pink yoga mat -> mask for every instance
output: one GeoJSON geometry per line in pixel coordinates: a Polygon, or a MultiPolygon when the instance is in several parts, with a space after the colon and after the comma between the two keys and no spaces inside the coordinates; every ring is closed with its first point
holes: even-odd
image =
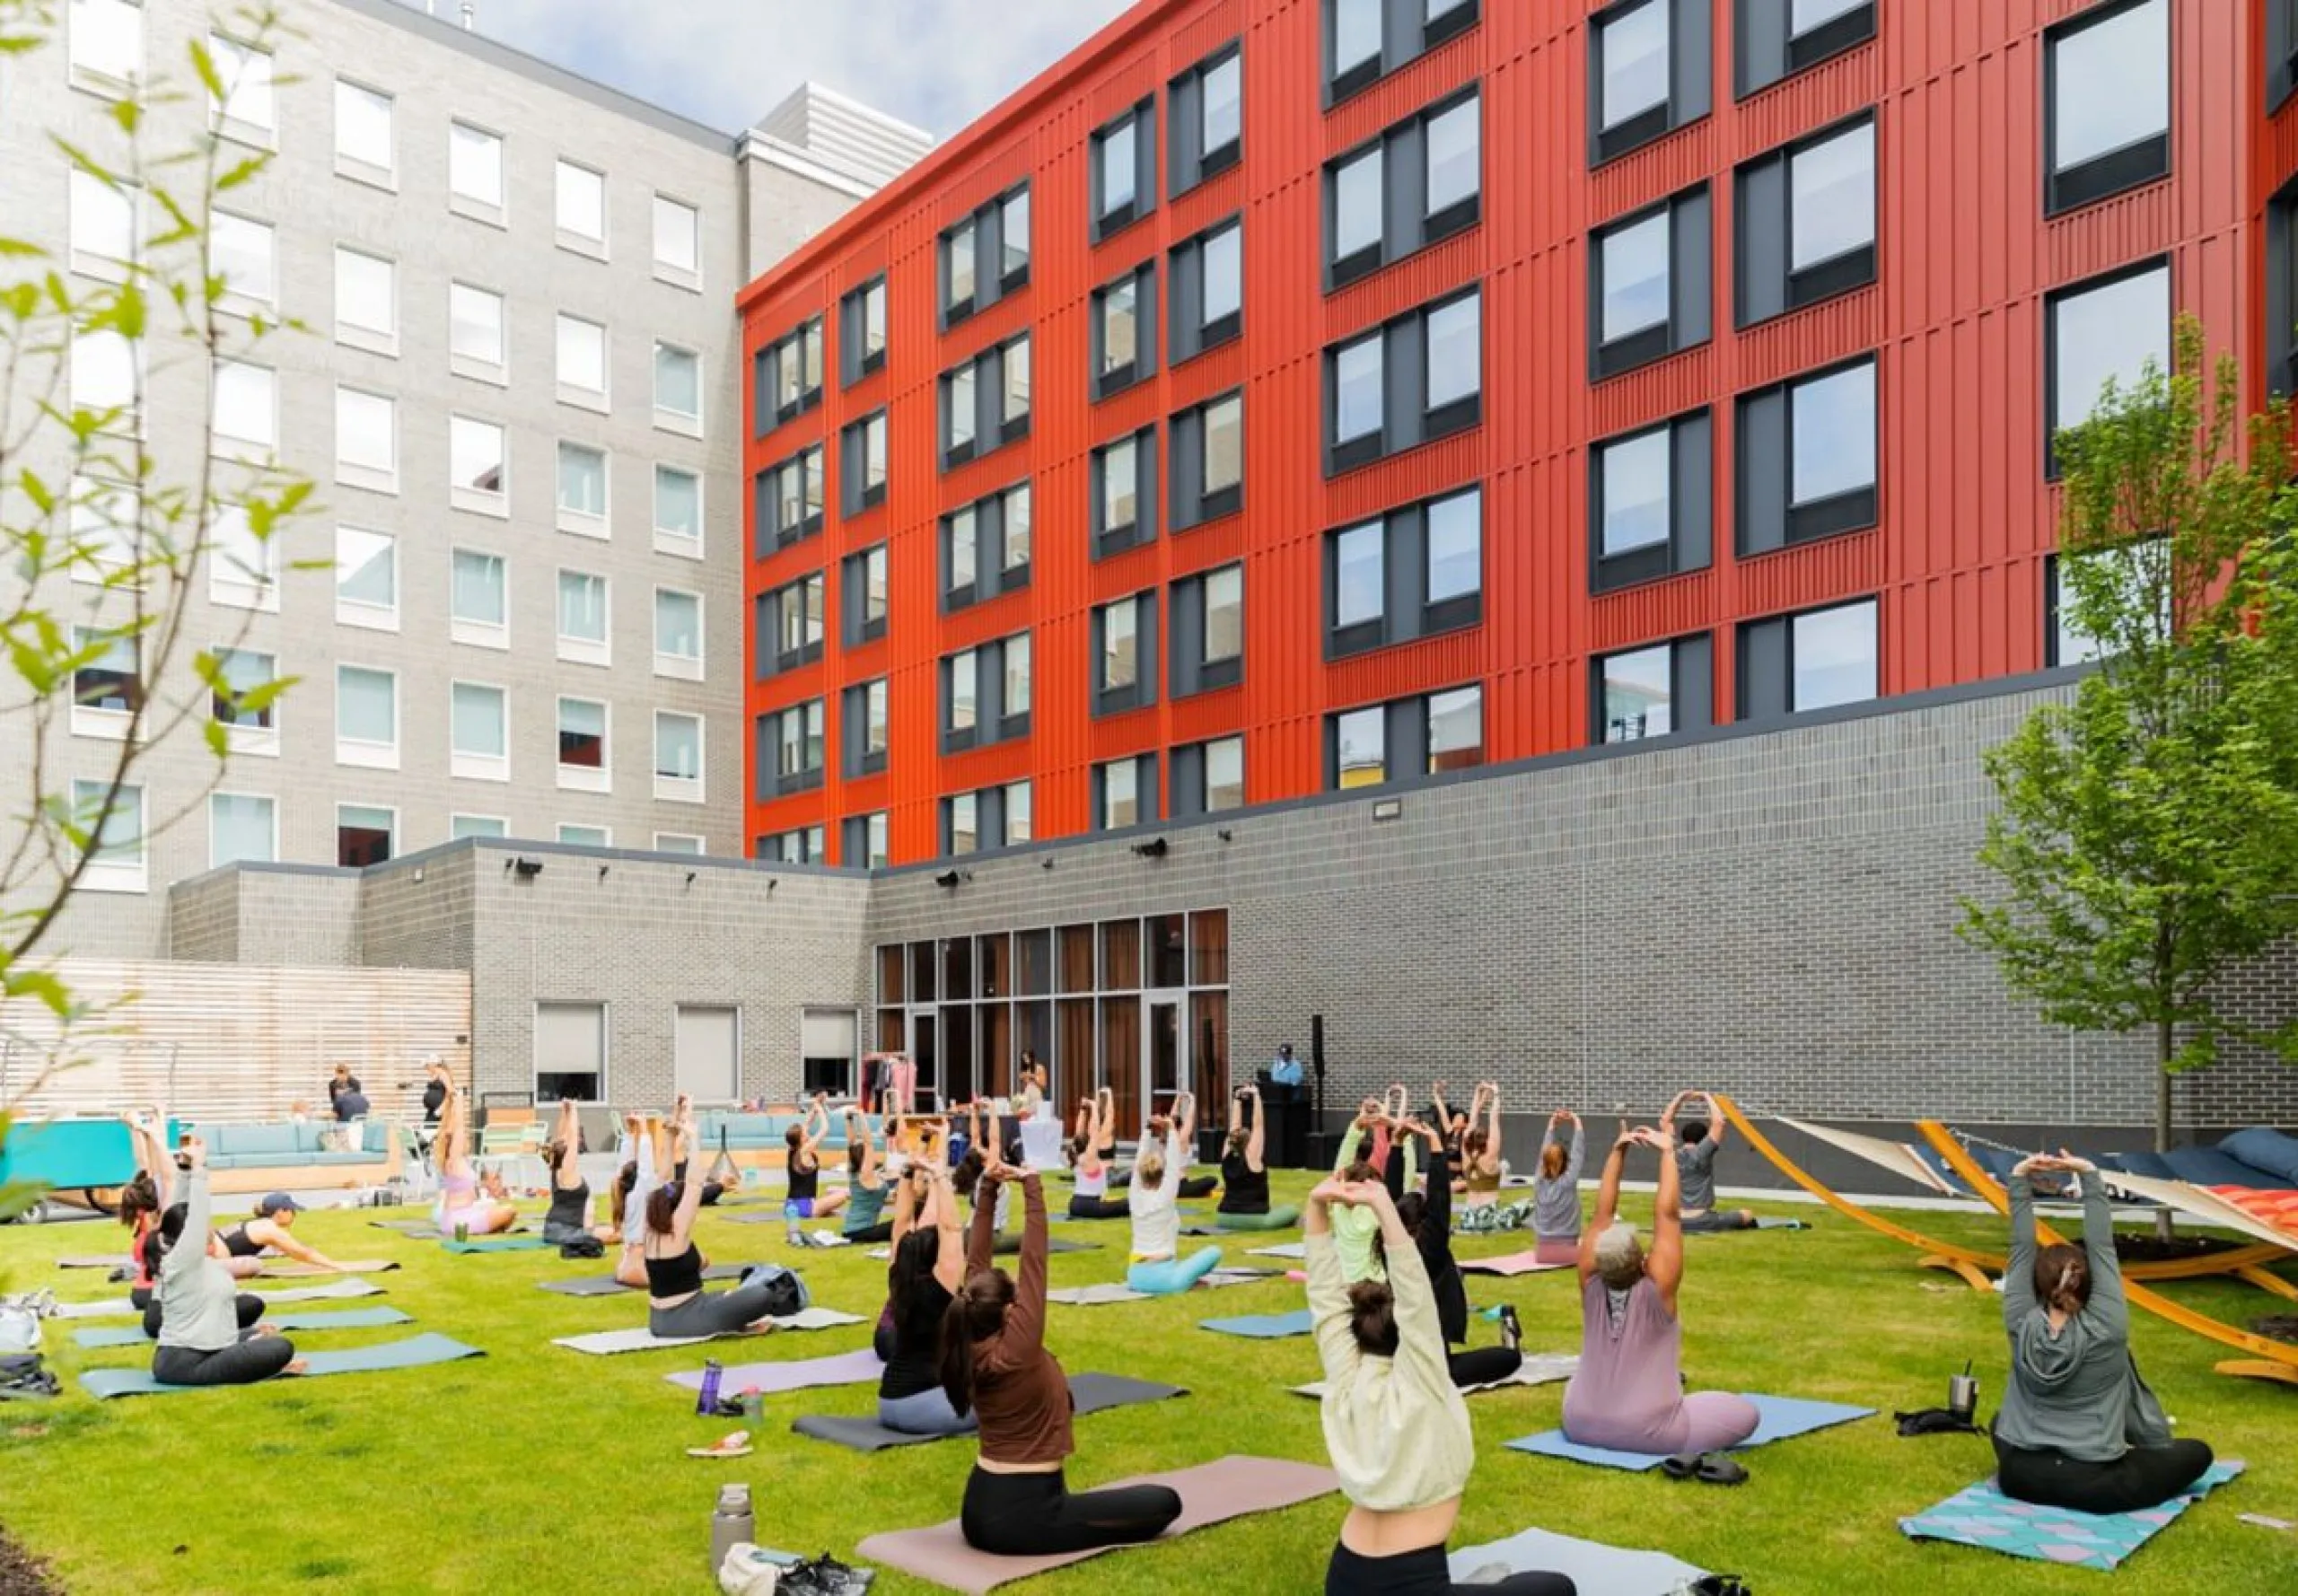
{"type": "Polygon", "coordinates": [[[1540,1263],[1532,1250],[1494,1258],[1460,1260],[1459,1267],[1461,1271],[1511,1276],[1533,1273],[1571,1268],[1571,1265],[1540,1263]]]}
{"type": "MultiPolygon", "coordinates": [[[[879,1380],[885,1367],[873,1350],[867,1348],[827,1357],[737,1364],[725,1367],[721,1375],[721,1391],[729,1396],[751,1389],[768,1394],[807,1389],[871,1382],[879,1380]]],[[[666,1375],[671,1383],[698,1392],[704,1378],[700,1371],[666,1375]]]]}
{"type": "MultiPolygon", "coordinates": [[[[1181,1516],[1160,1541],[1246,1514],[1289,1507],[1337,1491],[1338,1480],[1329,1469],[1285,1460],[1232,1455],[1196,1468],[1093,1486],[1094,1489],[1151,1484],[1167,1485],[1180,1493],[1185,1507],[1181,1516]]],[[[967,1545],[957,1519],[934,1526],[873,1536],[862,1541],[855,1553],[859,1561],[892,1566],[927,1583],[976,1596],[983,1596],[999,1585],[1063,1567],[1123,1547],[1040,1557],[1004,1557],[980,1552],[967,1545]]]]}

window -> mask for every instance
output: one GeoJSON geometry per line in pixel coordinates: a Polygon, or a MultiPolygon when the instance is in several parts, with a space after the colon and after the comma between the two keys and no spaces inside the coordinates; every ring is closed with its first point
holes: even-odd
{"type": "Polygon", "coordinates": [[[1388,780],[1385,708],[1376,706],[1346,713],[1335,717],[1332,737],[1335,748],[1335,786],[1343,790],[1383,784],[1388,780]]]}
{"type": "Polygon", "coordinates": [[[754,402],[759,436],[764,436],[776,426],[818,406],[823,394],[823,320],[818,316],[800,325],[789,334],[761,349],[753,359],[754,402]]]}
{"type": "Polygon", "coordinates": [[[2267,77],[2266,108],[2269,114],[2278,110],[2298,88],[2298,7],[2290,0],[2273,0],[2267,7],[2266,47],[2267,77]]]}
{"type": "MultiPolygon", "coordinates": [[[[280,542],[276,530],[259,538],[244,506],[218,504],[208,527],[209,601],[221,606],[276,612],[279,607],[280,542]]],[[[136,508],[123,491],[98,487],[74,507],[75,537],[95,549],[96,568],[79,574],[83,580],[97,580],[106,561],[117,569],[136,566],[143,558],[137,548],[136,508]]]]}
{"type": "Polygon", "coordinates": [[[1026,183],[978,208],[944,231],[939,246],[942,317],[945,328],[983,310],[1028,283],[1031,250],[1030,192],[1026,183]]]}
{"type": "Polygon", "coordinates": [[[2045,211],[2056,215],[2167,175],[2170,170],[2171,44],[2169,0],[2118,0],[2090,8],[2045,35],[2045,211]]]}
{"type": "Polygon", "coordinates": [[[335,338],[338,343],[389,355],[398,354],[398,334],[395,262],[339,246],[335,252],[335,338]]]}
{"type": "Polygon", "coordinates": [[[1609,377],[1707,341],[1709,335],[1709,200],[1702,187],[1592,235],[1592,380],[1609,377]]]}
{"type": "Polygon", "coordinates": [[[574,1101],[595,1102],[605,1101],[608,1053],[605,1004],[537,1002],[534,1026],[534,1099],[539,1102],[574,1101]]]}
{"type": "Polygon", "coordinates": [[[608,330],[601,325],[561,312],[556,318],[557,382],[560,401],[603,410],[609,404],[608,330]]]}
{"type": "Polygon", "coordinates": [[[1877,0],[1737,0],[1738,31],[1734,54],[1735,93],[1742,98],[1875,37],[1877,0]]]}
{"type": "Polygon", "coordinates": [[[1709,110],[1711,0],[1625,0],[1588,19],[1590,165],[1606,162],[1706,116],[1709,110]]]}
{"type": "Polygon", "coordinates": [[[692,856],[698,856],[706,854],[705,838],[696,835],[657,831],[653,835],[653,852],[692,856]]]}
{"type": "Polygon", "coordinates": [[[1032,645],[1030,633],[1022,633],[1004,640],[1002,665],[1004,676],[1003,713],[1007,719],[1030,715],[1032,702],[1032,645]]]}
{"type": "Polygon", "coordinates": [[[823,531],[824,451],[816,445],[760,472],[754,482],[755,558],[764,558],[777,548],[787,547],[823,531]]]}
{"type": "Polygon", "coordinates": [[[1741,720],[1759,720],[1870,700],[1878,697],[1877,604],[1871,599],[1741,625],[1739,631],[1738,715],[1741,720]]]}
{"type": "Polygon", "coordinates": [[[277,385],[276,371],[231,361],[219,361],[215,367],[214,391],[213,451],[218,458],[268,461],[276,452],[277,444],[277,385]]]}
{"type": "Polygon", "coordinates": [[[1119,830],[1158,819],[1156,755],[1152,753],[1110,761],[1098,766],[1093,770],[1095,829],[1103,831],[1119,830]]]}
{"type": "Polygon", "coordinates": [[[882,543],[846,557],[841,568],[842,638],[846,647],[856,647],[885,636],[889,595],[887,548],[882,543]]]}
{"type": "Polygon", "coordinates": [[[1001,400],[1002,434],[1007,441],[1026,434],[1031,407],[1031,342],[1026,334],[1005,346],[1002,365],[1001,400]]]}
{"type": "Polygon", "coordinates": [[[1168,193],[1176,197],[1214,175],[1237,163],[1241,154],[1242,111],[1241,57],[1239,45],[1232,43],[1168,84],[1168,193]]]}
{"type": "Polygon", "coordinates": [[[452,551],[451,573],[451,630],[453,642],[500,648],[507,647],[507,592],[505,563],[502,556],[459,548],[452,551]]]}
{"type": "Polygon", "coordinates": [[[269,148],[276,127],[272,55],[211,32],[207,43],[214,70],[224,92],[220,101],[211,101],[211,125],[229,137],[269,148]]]}
{"type": "Polygon", "coordinates": [[[556,224],[561,247],[574,247],[585,253],[604,255],[607,234],[605,178],[603,174],[561,159],[556,162],[556,224]]]}
{"type": "Polygon", "coordinates": [[[128,91],[144,76],[144,13],[141,0],[74,0],[69,12],[69,51],[71,76],[75,85],[109,93],[128,91]]]}
{"type": "Polygon", "coordinates": [[[602,792],[610,789],[607,748],[609,720],[608,706],[601,702],[561,697],[557,702],[557,785],[562,788],[602,792]]]}
{"type": "Polygon", "coordinates": [[[455,373],[500,383],[505,380],[504,303],[500,294],[457,282],[450,285],[450,360],[455,373]]]}
{"type": "Polygon", "coordinates": [[[704,679],[703,611],[701,600],[697,593],[658,586],[655,591],[654,636],[654,675],[697,681],[704,679]]]}
{"type": "Polygon", "coordinates": [[[350,527],[338,527],[336,534],[336,620],[340,624],[375,629],[397,631],[399,624],[397,539],[388,534],[350,527]]]}
{"type": "Polygon", "coordinates": [[[1372,332],[1326,352],[1329,477],[1477,425],[1481,420],[1481,290],[1475,291],[1399,317],[1372,332]]]}
{"type": "Polygon", "coordinates": [[[705,794],[703,719],[697,715],[657,711],[654,717],[654,771],[653,795],[658,801],[701,802],[705,794]]]}
{"type": "MultiPolygon", "coordinates": [[[[69,488],[68,530],[72,581],[92,585],[129,587],[143,585],[144,540],[136,494],[127,486],[89,477],[75,477],[69,488]]],[[[270,539],[255,538],[243,508],[220,504],[208,525],[210,601],[244,608],[276,608],[276,558],[270,552],[270,539]]]]}
{"type": "Polygon", "coordinates": [[[1010,847],[1028,843],[1032,837],[1033,785],[1029,780],[1007,785],[1003,790],[1002,845],[1010,847]]]}
{"type": "Polygon", "coordinates": [[[561,822],[557,829],[557,840],[563,845],[589,848],[605,848],[611,846],[611,828],[561,822]]]}
{"type": "Polygon", "coordinates": [[[450,425],[451,497],[456,507],[502,516],[507,514],[507,477],[504,431],[498,424],[462,416],[452,416],[450,425]]]}
{"type": "Polygon", "coordinates": [[[220,868],[238,862],[271,863],[277,858],[276,803],[271,797],[215,793],[209,799],[210,844],[210,868],[220,868]]]}
{"type": "Polygon", "coordinates": [[[1591,666],[1592,742],[1606,744],[1639,741],[1709,726],[1713,722],[1711,639],[1702,635],[1596,657],[1591,666]]]}
{"type": "Polygon", "coordinates": [[[1479,0],[1325,0],[1327,49],[1328,104],[1339,101],[1476,24],[1481,9],[1479,0]]]}
{"type": "Polygon", "coordinates": [[[608,462],[606,454],[601,450],[561,441],[557,446],[557,530],[589,536],[608,536],[608,462]]]}
{"type": "Polygon", "coordinates": [[[696,473],[669,466],[656,465],[653,476],[653,521],[655,550],[696,558],[701,557],[703,531],[702,480],[696,473]]]}
{"type": "Polygon", "coordinates": [[[1173,474],[1171,525],[1176,532],[1237,512],[1241,506],[1243,464],[1242,395],[1233,392],[1173,417],[1170,425],[1173,474]]]}
{"type": "Polygon", "coordinates": [[[843,716],[846,732],[845,775],[851,779],[884,771],[890,745],[890,682],[881,678],[846,688],[843,716]]]}
{"type": "Polygon", "coordinates": [[[654,346],[654,417],[656,425],[698,436],[702,420],[701,364],[698,354],[659,342],[654,346]]]}
{"type": "Polygon", "coordinates": [[[344,868],[363,868],[389,862],[395,851],[397,811],[390,808],[338,803],[337,807],[338,865],[344,868]]]}
{"type": "Polygon", "coordinates": [[[1427,702],[1427,718],[1425,773],[1434,775],[1478,767],[1485,763],[1481,688],[1477,685],[1432,696],[1427,702]]]}
{"type": "Polygon", "coordinates": [[[846,294],[841,302],[840,355],[843,384],[849,386],[884,367],[887,346],[887,280],[881,275],[846,294]]]}
{"type": "Polygon", "coordinates": [[[392,189],[397,185],[393,97],[339,78],[334,83],[336,171],[340,175],[392,189]]]}
{"type": "Polygon", "coordinates": [[[1481,686],[1471,684],[1455,689],[1348,710],[1327,718],[1328,786],[1336,791],[1382,785],[1401,776],[1441,774],[1480,766],[1485,760],[1481,686]]]}
{"type": "Polygon", "coordinates": [[[1012,591],[1027,583],[1032,559],[1033,518],[1033,495],[1031,485],[1025,481],[1000,495],[998,503],[1001,514],[1003,543],[1000,576],[1000,591],[1012,591]]]}
{"type": "Polygon", "coordinates": [[[1481,620],[1482,490],[1472,488],[1391,512],[1381,519],[1337,531],[1327,537],[1327,657],[1335,659],[1476,624],[1481,620]]]}
{"type": "Polygon", "coordinates": [[[1752,555],[1874,524],[1878,511],[1876,365],[1873,357],[1742,397],[1738,410],[1738,549],[1741,555],[1752,555]]]}
{"type": "Polygon", "coordinates": [[[655,277],[681,286],[697,287],[700,285],[699,237],[700,217],[697,207],[658,193],[653,197],[653,254],[655,277]]]}
{"type": "Polygon", "coordinates": [[[74,409],[102,417],[99,429],[131,434],[141,433],[140,347],[116,332],[75,329],[71,336],[69,356],[69,399],[74,409]]]}
{"type": "Polygon", "coordinates": [[[139,645],[135,635],[76,625],[74,629],[74,653],[92,655],[75,668],[71,729],[75,734],[120,739],[143,703],[139,645]]]}
{"type": "Polygon", "coordinates": [[[459,121],[451,123],[449,159],[450,207],[459,214],[501,225],[504,221],[504,141],[497,136],[459,121]]]}
{"type": "Polygon", "coordinates": [[[451,771],[455,778],[501,781],[509,780],[507,693],[498,687],[457,680],[451,685],[451,771]]]}
{"type": "Polygon", "coordinates": [[[842,861],[848,868],[880,869],[890,864],[890,817],[884,811],[867,814],[849,817],[845,823],[842,861]]]}
{"type": "Polygon", "coordinates": [[[773,797],[820,786],[822,780],[824,727],[824,702],[818,697],[759,717],[759,771],[764,796],[773,797]]]}
{"type": "Polygon", "coordinates": [[[1093,679],[1093,714],[1100,715],[1121,713],[1155,703],[1157,676],[1156,603],[1154,592],[1144,592],[1094,609],[1091,626],[1093,679]]]}
{"type": "Polygon", "coordinates": [[[825,575],[818,571],[759,596],[757,604],[757,665],[760,680],[821,658],[825,634],[825,575]]]}
{"type": "Polygon", "coordinates": [[[1029,335],[1025,334],[986,351],[942,375],[940,385],[942,466],[943,470],[988,453],[1027,434],[1031,425],[1031,353],[1029,335]]]}
{"type": "Polygon", "coordinates": [[[942,747],[946,753],[1027,736],[1031,731],[1032,640],[1026,631],[945,656],[941,662],[942,747]]]}
{"type": "Polygon", "coordinates": [[[1024,483],[957,510],[941,522],[941,606],[946,613],[1028,586],[1031,575],[1031,500],[1030,484],[1024,483]]]}
{"type": "Polygon", "coordinates": [[[1874,124],[1867,116],[1855,124],[1823,133],[1741,167],[1737,180],[1734,286],[1736,320],[1742,328],[1876,280],[1875,171],[1874,124]]]}
{"type": "Polygon", "coordinates": [[[1092,302],[1092,397],[1098,400],[1122,390],[1153,373],[1156,368],[1155,329],[1156,267],[1153,261],[1145,262],[1122,278],[1096,291],[1092,302]]]}
{"type": "Polygon", "coordinates": [[[1592,451],[1592,591],[1600,592],[1653,578],[1706,567],[1710,558],[1710,434],[1707,416],[1698,413],[1596,445],[1592,451]]]}
{"type": "Polygon", "coordinates": [[[557,657],[571,662],[602,665],[610,663],[610,629],[609,615],[609,583],[605,576],[562,569],[558,574],[557,657]]]}
{"type": "Polygon", "coordinates": [[[975,794],[961,794],[944,800],[944,853],[954,855],[969,854],[978,851],[979,844],[978,803],[975,794]]]}
{"type": "Polygon", "coordinates": [[[390,671],[344,664],[338,667],[336,761],[340,765],[394,769],[399,767],[399,718],[396,673],[390,671]]]}
{"type": "Polygon", "coordinates": [[[507,821],[497,817],[458,813],[451,816],[450,830],[451,841],[476,837],[504,838],[509,835],[507,821]]]}
{"type": "Polygon", "coordinates": [[[1241,809],[1244,803],[1244,740],[1240,734],[1175,749],[1172,758],[1172,811],[1176,819],[1241,809]]]}
{"type": "Polygon", "coordinates": [[[85,837],[88,860],[77,884],[92,890],[140,892],[147,890],[144,794],[141,785],[122,784],[116,787],[107,781],[75,779],[73,785],[73,827],[85,837]]]}
{"type": "Polygon", "coordinates": [[[1336,161],[1326,171],[1327,286],[1337,289],[1477,224],[1481,215],[1481,108],[1479,96],[1473,91],[1437,103],[1388,128],[1369,145],[1336,161]]]}
{"type": "Polygon", "coordinates": [[[1233,217],[1177,247],[1171,253],[1169,278],[1171,299],[1171,360],[1176,365],[1210,348],[1237,338],[1241,332],[1242,287],[1242,221],[1233,217]]]}
{"type": "Polygon", "coordinates": [[[276,709],[272,695],[276,691],[276,659],[270,653],[241,648],[217,648],[214,654],[216,685],[212,696],[212,717],[226,729],[226,746],[231,751],[275,755],[278,752],[276,709]]]}
{"type": "Polygon", "coordinates": [[[208,273],[224,281],[225,291],[222,304],[227,309],[242,309],[251,304],[271,305],[276,302],[276,232],[270,224],[216,210],[209,215],[208,273]]]}
{"type": "Polygon", "coordinates": [[[1172,635],[1171,652],[1171,695],[1175,699],[1232,685],[1242,680],[1244,641],[1243,566],[1232,564],[1173,583],[1169,605],[1172,635]]]}
{"type": "Polygon", "coordinates": [[[336,477],[338,483],[385,493],[397,493],[399,486],[397,451],[396,401],[390,397],[339,387],[336,395],[336,477]]]}
{"type": "Polygon", "coordinates": [[[978,399],[977,371],[969,364],[956,371],[944,380],[943,398],[944,415],[943,447],[945,461],[971,459],[977,440],[978,399]]]}
{"type": "Polygon", "coordinates": [[[2046,476],[2057,478],[2056,434],[2082,424],[2092,414],[2109,381],[2127,393],[2136,384],[2149,361],[2167,374],[2171,360],[2171,288],[2169,265],[2156,262],[2101,279],[2092,279],[2060,291],[2047,299],[2047,401],[2046,476]]]}
{"type": "Polygon", "coordinates": [[[1144,101],[1095,133],[1092,141],[1092,235],[1098,243],[1153,210],[1155,157],[1154,98],[1144,101]]]}
{"type": "Polygon", "coordinates": [[[2045,564],[2045,666],[2057,669],[2087,663],[2113,652],[2113,640],[2085,631],[2077,616],[2079,583],[2068,581],[2075,569],[2095,560],[2123,568],[2115,574],[2121,591],[2152,592],[2156,601],[2154,618],[2141,635],[2157,640],[2169,636],[2175,627],[2171,613],[2172,574],[2170,568],[2171,541],[2162,538],[2153,538],[2070,556],[2061,552],[2048,556],[2045,564]]]}
{"type": "Polygon", "coordinates": [[[118,281],[140,254],[139,212],[143,191],[140,186],[124,183],[115,185],[75,167],[69,173],[69,238],[73,269],[85,275],[118,281]]]}

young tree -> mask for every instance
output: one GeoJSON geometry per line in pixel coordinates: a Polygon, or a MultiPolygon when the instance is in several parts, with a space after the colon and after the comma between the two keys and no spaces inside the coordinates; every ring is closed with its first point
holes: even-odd
{"type": "Polygon", "coordinates": [[[2298,1059],[2298,1019],[2262,1024],[2230,1004],[2222,977],[2298,929],[2298,566],[2284,545],[2294,507],[2281,487],[2290,462],[2288,416],[2279,404],[2243,426],[2236,362],[2206,363],[2201,325],[2183,316],[2176,328],[2172,373],[2150,367],[2129,390],[2109,386],[2092,418],[2057,440],[2065,478],[2058,570],[2060,603],[2098,658],[2069,703],[2042,706],[1985,764],[2000,798],[1978,857],[2001,879],[1995,898],[1962,900],[1961,934],[1995,955],[2011,987],[2060,1025],[2151,1036],[2159,1072],[2154,1141],[2166,1151],[2172,1136],[2172,1076],[2209,1066],[2236,1039],[2298,1059]]]}
{"type": "MultiPolygon", "coordinates": [[[[253,608],[211,609],[210,573],[221,564],[232,588],[260,592],[278,580],[292,526],[306,511],[312,486],[268,455],[213,445],[217,374],[286,334],[288,326],[238,300],[211,223],[217,199],[258,180],[272,156],[230,139],[228,110],[247,59],[268,55],[282,34],[277,13],[264,7],[217,17],[215,26],[250,53],[216,52],[202,37],[189,45],[180,72],[116,82],[101,142],[50,133],[73,177],[74,204],[101,214],[115,246],[98,259],[67,259],[18,233],[24,219],[0,217],[0,1046],[23,1038],[13,1013],[36,1004],[66,1025],[87,1017],[58,975],[48,943],[92,867],[162,832],[204,805],[231,752],[228,722],[269,707],[293,683],[235,677],[230,662],[252,625],[253,608]],[[138,771],[158,750],[187,745],[209,750],[207,780],[186,783],[164,812],[151,805],[138,771]],[[205,398],[170,413],[197,416],[196,450],[154,443],[149,396],[161,384],[205,398]]],[[[53,5],[43,0],[0,0],[0,48],[19,87],[35,73],[63,75],[53,5]]],[[[44,1071],[13,1072],[19,1102],[44,1071]]],[[[27,1198],[0,1190],[0,1217],[27,1198]]],[[[50,1040],[39,1062],[46,1069],[64,1062],[50,1040]]],[[[61,217],[34,218],[53,238],[61,217]]]]}

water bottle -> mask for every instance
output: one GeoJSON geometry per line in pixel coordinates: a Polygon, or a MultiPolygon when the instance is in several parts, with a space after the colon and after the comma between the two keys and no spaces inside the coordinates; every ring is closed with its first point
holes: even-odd
{"type": "Polygon", "coordinates": [[[723,1374],[723,1365],[715,1360],[706,1360],[705,1365],[696,1411],[698,1416],[710,1416],[716,1414],[723,1374]]]}
{"type": "Polygon", "coordinates": [[[722,1486],[711,1521],[711,1572],[714,1579],[734,1546],[743,1543],[754,1543],[754,1516],[748,1485],[736,1483],[722,1486]]]}

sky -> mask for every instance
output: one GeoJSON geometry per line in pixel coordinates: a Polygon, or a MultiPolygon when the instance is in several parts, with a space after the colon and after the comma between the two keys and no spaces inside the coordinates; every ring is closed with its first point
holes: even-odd
{"type": "MultiPolygon", "coordinates": [[[[478,30],[498,40],[729,133],[749,127],[808,78],[944,138],[1126,9],[1132,0],[477,0],[478,30]]],[[[439,15],[455,17],[460,0],[439,0],[439,15]]]]}

